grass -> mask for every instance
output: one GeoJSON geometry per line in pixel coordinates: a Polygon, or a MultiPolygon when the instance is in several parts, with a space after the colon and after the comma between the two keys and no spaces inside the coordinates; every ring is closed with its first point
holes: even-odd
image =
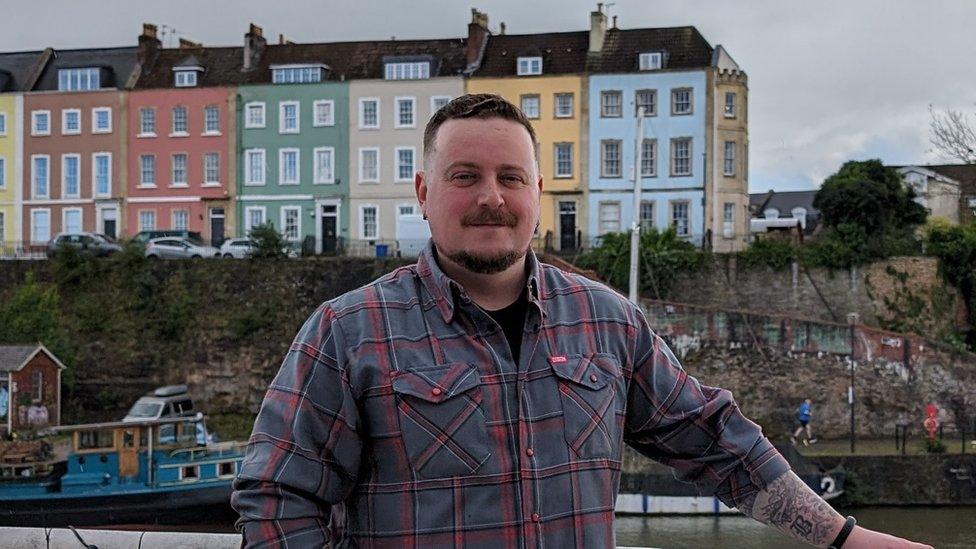
{"type": "MultiPolygon", "coordinates": [[[[849,439],[842,439],[826,440],[820,439],[817,443],[805,446],[798,440],[797,448],[801,454],[812,457],[823,456],[834,456],[851,455],[849,439]]],[[[855,451],[853,455],[867,456],[884,455],[901,455],[901,449],[896,449],[894,436],[883,439],[874,439],[858,438],[855,442],[855,451]]],[[[913,437],[908,440],[905,455],[925,455],[923,448],[923,437],[913,437]]],[[[945,438],[942,442],[947,446],[945,454],[963,454],[961,440],[957,438],[945,438]]],[[[971,441],[967,439],[965,453],[970,454],[976,454],[976,445],[971,441]]]]}

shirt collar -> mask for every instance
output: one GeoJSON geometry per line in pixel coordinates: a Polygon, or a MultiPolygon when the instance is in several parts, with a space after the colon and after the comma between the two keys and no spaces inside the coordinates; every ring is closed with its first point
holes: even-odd
{"type": "MultiPolygon", "coordinates": [[[[467,298],[463,287],[445,274],[436,261],[436,252],[432,239],[429,239],[418,259],[417,270],[423,285],[434,299],[436,307],[447,323],[452,321],[457,304],[456,299],[467,298]]],[[[542,316],[546,315],[542,302],[543,288],[542,268],[533,250],[529,249],[526,255],[526,270],[529,274],[526,283],[528,300],[538,308],[542,316]]]]}

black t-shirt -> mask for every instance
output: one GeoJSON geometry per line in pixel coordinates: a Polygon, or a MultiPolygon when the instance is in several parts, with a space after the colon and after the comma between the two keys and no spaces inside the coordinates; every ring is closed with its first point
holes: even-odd
{"type": "Polygon", "coordinates": [[[518,363],[527,306],[528,301],[524,291],[515,302],[501,309],[493,311],[486,311],[499,325],[503,330],[509,345],[514,361],[518,363]]]}

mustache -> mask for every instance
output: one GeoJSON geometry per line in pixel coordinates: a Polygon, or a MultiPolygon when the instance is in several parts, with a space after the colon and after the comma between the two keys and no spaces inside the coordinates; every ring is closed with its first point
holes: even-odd
{"type": "Polygon", "coordinates": [[[461,219],[461,226],[492,224],[504,225],[512,228],[518,224],[518,218],[510,212],[498,210],[478,210],[477,212],[466,214],[461,219]]]}

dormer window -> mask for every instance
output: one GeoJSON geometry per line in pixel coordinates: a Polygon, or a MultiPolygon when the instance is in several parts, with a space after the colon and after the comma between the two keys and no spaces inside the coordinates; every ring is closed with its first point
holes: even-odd
{"type": "Polygon", "coordinates": [[[325,65],[279,65],[277,66],[272,66],[272,82],[278,84],[305,83],[322,82],[324,70],[329,68],[325,65]]]}
{"type": "Polygon", "coordinates": [[[426,61],[421,62],[389,62],[385,64],[385,79],[388,80],[430,79],[430,62],[426,61]]]}
{"type": "Polygon", "coordinates": [[[195,87],[198,83],[198,70],[190,69],[175,70],[175,81],[174,83],[176,87],[195,87]]]}
{"type": "Polygon", "coordinates": [[[542,75],[542,57],[519,57],[517,60],[517,75],[521,76],[526,75],[542,75]]]}
{"type": "Polygon", "coordinates": [[[58,87],[59,91],[76,91],[95,90],[99,89],[101,84],[100,71],[98,68],[73,68],[71,69],[62,69],[58,70],[58,87]]]}
{"type": "Polygon", "coordinates": [[[661,52],[648,52],[639,54],[639,70],[643,71],[658,70],[662,68],[663,64],[663,56],[661,52]]]}

